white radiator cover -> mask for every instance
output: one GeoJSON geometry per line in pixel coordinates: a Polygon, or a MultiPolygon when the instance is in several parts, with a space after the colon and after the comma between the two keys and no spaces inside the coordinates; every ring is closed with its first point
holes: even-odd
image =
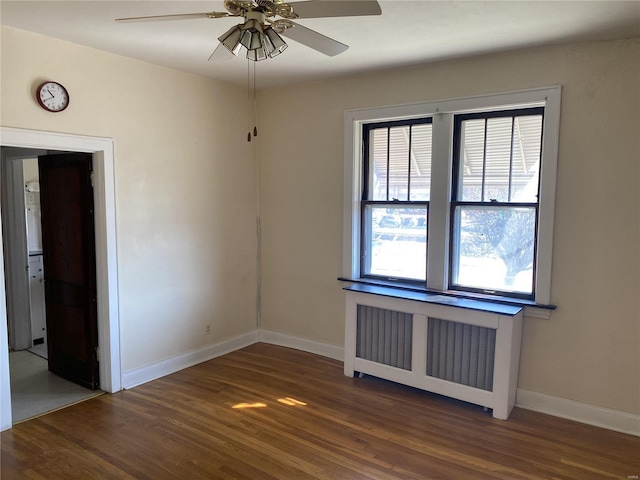
{"type": "Polygon", "coordinates": [[[412,319],[412,315],[365,305],[358,305],[357,316],[357,334],[356,357],[407,370],[411,370],[412,319]]]}
{"type": "Polygon", "coordinates": [[[464,385],[490,391],[492,390],[494,369],[495,355],[496,329],[483,327],[433,318],[428,318],[427,337],[427,362],[426,375],[464,385]]]}
{"type": "Polygon", "coordinates": [[[430,301],[419,301],[347,290],[345,329],[345,375],[353,377],[355,372],[364,373],[487,407],[493,409],[493,417],[507,420],[515,403],[523,316],[521,309],[513,309],[514,314],[504,314],[504,308],[496,308],[497,313],[487,310],[487,302],[476,302],[483,307],[473,310],[474,302],[465,301],[465,308],[454,306],[454,302],[435,295],[425,295],[430,301]]]}

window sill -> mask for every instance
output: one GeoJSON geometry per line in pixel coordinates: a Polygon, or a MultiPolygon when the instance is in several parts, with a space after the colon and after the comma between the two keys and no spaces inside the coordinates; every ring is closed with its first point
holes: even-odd
{"type": "MultiPolygon", "coordinates": [[[[474,300],[491,303],[498,305],[513,306],[524,308],[524,315],[527,317],[549,319],[551,311],[556,309],[556,305],[548,305],[538,304],[533,301],[500,296],[487,295],[465,292],[432,290],[422,286],[408,283],[390,282],[373,279],[355,279],[340,277],[337,280],[352,283],[366,285],[385,287],[395,290],[399,294],[404,291],[435,295],[461,299],[462,300],[474,300]]],[[[409,300],[411,295],[406,295],[409,300]]]]}

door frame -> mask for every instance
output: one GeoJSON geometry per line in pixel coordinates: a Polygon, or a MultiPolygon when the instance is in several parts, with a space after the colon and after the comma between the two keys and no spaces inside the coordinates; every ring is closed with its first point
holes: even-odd
{"type": "MultiPolygon", "coordinates": [[[[4,249],[12,254],[4,260],[6,305],[9,318],[8,331],[10,343],[9,347],[18,350],[30,348],[32,344],[32,337],[30,317],[29,278],[29,272],[26,267],[29,261],[26,229],[24,184],[23,171],[23,158],[15,157],[3,150],[0,156],[1,186],[2,202],[6,208],[5,214],[1,217],[1,221],[4,234],[2,240],[4,249]]],[[[22,150],[27,153],[33,150],[22,150]]]]}
{"type": "MultiPolygon", "coordinates": [[[[101,389],[110,393],[114,393],[122,389],[122,373],[121,369],[118,284],[115,194],[114,139],[91,137],[6,127],[0,127],[0,143],[4,146],[91,153],[93,157],[94,179],[94,201],[96,264],[98,335],[100,354],[99,376],[101,389]]],[[[12,424],[5,288],[5,275],[3,262],[0,263],[0,431],[10,428],[12,424]]],[[[3,254],[3,243],[0,239],[0,258],[3,254]]]]}

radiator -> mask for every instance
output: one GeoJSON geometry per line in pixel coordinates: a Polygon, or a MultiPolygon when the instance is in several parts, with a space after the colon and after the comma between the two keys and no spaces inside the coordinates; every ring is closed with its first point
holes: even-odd
{"type": "MultiPolygon", "coordinates": [[[[433,318],[428,318],[426,375],[464,385],[491,391],[493,382],[493,372],[495,349],[495,330],[461,323],[433,318]]],[[[413,314],[405,313],[358,304],[357,317],[357,332],[356,357],[406,370],[411,370],[413,314]]]]}
{"type": "Polygon", "coordinates": [[[497,306],[478,301],[457,302],[447,298],[424,295],[425,300],[403,299],[348,291],[345,324],[345,375],[353,377],[355,373],[372,375],[491,408],[495,418],[507,419],[515,403],[522,325],[522,308],[497,306]]]}
{"type": "Polygon", "coordinates": [[[356,356],[375,362],[411,371],[412,321],[413,316],[409,314],[362,305],[358,305],[356,356]]]}
{"type": "Polygon", "coordinates": [[[496,330],[489,328],[481,327],[433,318],[428,318],[427,349],[428,353],[426,375],[481,389],[491,391],[493,384],[496,330]]]}

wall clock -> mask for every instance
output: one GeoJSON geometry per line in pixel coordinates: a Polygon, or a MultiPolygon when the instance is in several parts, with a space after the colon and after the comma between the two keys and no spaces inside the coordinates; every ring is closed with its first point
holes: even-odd
{"type": "Polygon", "coordinates": [[[42,108],[50,112],[60,112],[66,109],[69,104],[69,96],[68,92],[64,86],[57,82],[52,81],[48,81],[43,83],[37,88],[36,95],[38,102],[42,108]]]}

